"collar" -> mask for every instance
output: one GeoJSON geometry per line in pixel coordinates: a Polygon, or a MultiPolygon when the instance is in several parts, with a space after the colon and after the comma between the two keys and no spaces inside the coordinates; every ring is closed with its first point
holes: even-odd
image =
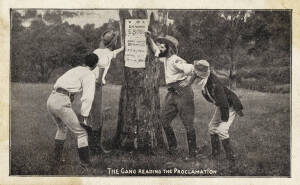
{"type": "Polygon", "coordinates": [[[207,83],[208,79],[210,75],[210,70],[208,69],[209,70],[205,73],[200,74],[202,75],[196,74],[197,76],[202,78],[202,80],[198,83],[201,85],[201,89],[204,90],[205,86],[207,83]]]}

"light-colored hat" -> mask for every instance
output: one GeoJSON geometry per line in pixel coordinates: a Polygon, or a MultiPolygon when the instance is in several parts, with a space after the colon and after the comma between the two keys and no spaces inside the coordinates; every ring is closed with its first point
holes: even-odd
{"type": "Polygon", "coordinates": [[[204,67],[209,67],[210,65],[207,60],[195,60],[194,63],[195,68],[197,66],[201,67],[206,66],[204,67]]]}
{"type": "Polygon", "coordinates": [[[164,43],[166,43],[173,49],[176,54],[178,54],[178,47],[179,43],[177,39],[172,36],[168,35],[167,35],[163,37],[158,37],[156,40],[156,41],[164,43]]]}
{"type": "Polygon", "coordinates": [[[101,42],[103,42],[103,45],[106,47],[110,47],[115,44],[115,42],[118,36],[118,32],[116,32],[112,30],[109,30],[105,31],[102,35],[101,42]]]}
{"type": "Polygon", "coordinates": [[[197,76],[204,78],[205,78],[209,75],[210,71],[209,66],[211,65],[207,62],[209,61],[203,60],[195,60],[194,63],[194,72],[195,72],[197,76]]]}

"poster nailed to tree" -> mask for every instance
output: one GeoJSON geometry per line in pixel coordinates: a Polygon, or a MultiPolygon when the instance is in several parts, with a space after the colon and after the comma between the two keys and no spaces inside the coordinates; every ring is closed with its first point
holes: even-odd
{"type": "Polygon", "coordinates": [[[145,61],[147,53],[147,49],[145,33],[148,29],[148,20],[146,19],[128,19],[126,20],[125,21],[125,65],[126,67],[135,68],[145,68],[145,61]]]}

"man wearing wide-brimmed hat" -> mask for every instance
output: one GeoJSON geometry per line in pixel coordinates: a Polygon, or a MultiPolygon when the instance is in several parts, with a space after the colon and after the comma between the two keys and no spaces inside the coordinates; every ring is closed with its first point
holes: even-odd
{"type": "Polygon", "coordinates": [[[210,72],[210,67],[209,63],[205,60],[195,60],[194,63],[194,75],[193,79],[198,78],[200,79],[201,88],[203,96],[208,102],[213,103],[216,107],[214,115],[209,124],[209,133],[211,137],[212,157],[215,158],[220,155],[220,139],[226,153],[227,159],[231,162],[235,162],[235,157],[231,146],[228,132],[231,125],[234,121],[236,117],[236,115],[243,116],[243,112],[242,111],[243,107],[240,100],[235,93],[226,87],[222,85],[218,78],[214,74],[210,72]]]}
{"type": "Polygon", "coordinates": [[[105,78],[107,73],[110,66],[111,60],[114,58],[116,58],[117,54],[124,50],[124,47],[118,48],[120,49],[115,49],[117,43],[118,37],[118,32],[116,32],[112,30],[107,30],[109,31],[106,31],[102,34],[101,39],[99,46],[100,47],[93,52],[94,53],[99,57],[98,67],[97,71],[99,68],[99,83],[101,82],[103,85],[107,83],[106,82],[105,78]]]}
{"type": "Polygon", "coordinates": [[[165,103],[162,112],[161,118],[163,127],[166,134],[167,142],[168,140],[169,151],[172,155],[176,152],[177,142],[175,134],[173,129],[171,125],[172,120],[175,118],[177,114],[179,115],[185,128],[187,132],[187,136],[189,152],[190,157],[194,157],[198,153],[196,145],[196,134],[195,129],[193,124],[194,120],[194,94],[192,89],[189,83],[189,77],[192,73],[194,68],[192,64],[188,64],[185,60],[177,56],[178,50],[178,43],[177,39],[171,36],[167,35],[163,37],[158,37],[156,40],[156,45],[150,37],[150,33],[146,33],[147,38],[150,39],[151,47],[155,54],[164,65],[165,76],[165,80],[168,88],[168,92],[165,99],[165,103]]]}
{"type": "Polygon", "coordinates": [[[97,78],[95,97],[91,112],[91,122],[93,126],[93,130],[90,129],[91,135],[91,150],[95,149],[96,151],[100,151],[109,152],[103,148],[101,144],[101,140],[102,122],[102,86],[106,84],[105,78],[113,58],[116,58],[117,54],[123,51],[124,47],[118,48],[120,49],[115,49],[116,47],[118,36],[118,32],[111,30],[106,30],[101,36],[101,40],[98,49],[94,50],[93,54],[94,52],[98,56],[99,60],[97,64],[97,68],[95,68],[94,73],[96,74],[97,78]]]}

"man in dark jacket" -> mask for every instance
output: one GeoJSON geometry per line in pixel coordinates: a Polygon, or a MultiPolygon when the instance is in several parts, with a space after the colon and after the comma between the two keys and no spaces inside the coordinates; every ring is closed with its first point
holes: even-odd
{"type": "Polygon", "coordinates": [[[226,154],[227,158],[230,162],[234,162],[235,158],[230,142],[229,135],[228,131],[231,125],[234,121],[236,117],[236,115],[243,116],[243,112],[242,111],[243,107],[237,95],[226,87],[222,85],[218,78],[214,74],[210,72],[209,63],[205,60],[194,61],[194,75],[193,79],[197,78],[201,79],[200,83],[202,87],[202,93],[205,99],[209,102],[215,104],[216,107],[214,115],[209,124],[209,133],[211,137],[212,153],[213,158],[217,157],[220,153],[220,139],[226,154]]]}

